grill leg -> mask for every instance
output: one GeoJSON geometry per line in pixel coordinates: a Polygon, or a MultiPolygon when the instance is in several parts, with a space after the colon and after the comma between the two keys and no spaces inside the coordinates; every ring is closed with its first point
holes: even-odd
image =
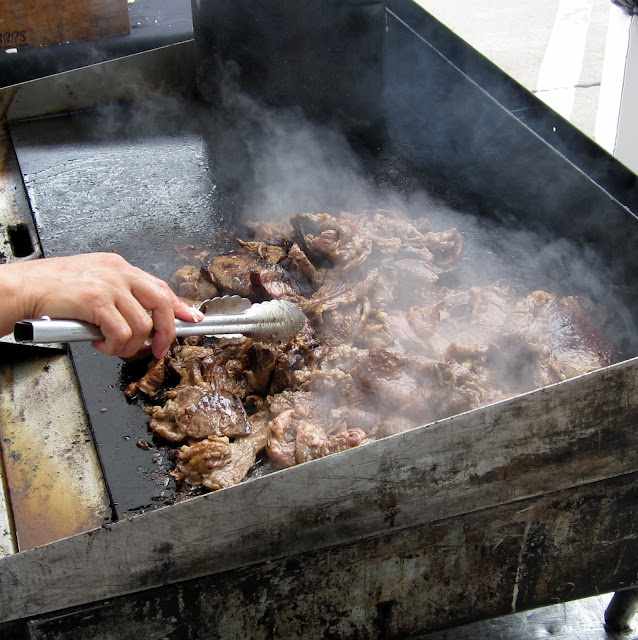
{"type": "Polygon", "coordinates": [[[629,630],[632,619],[638,610],[638,587],[616,592],[615,593],[605,612],[605,619],[606,627],[611,631],[617,631],[617,632],[629,630]]]}

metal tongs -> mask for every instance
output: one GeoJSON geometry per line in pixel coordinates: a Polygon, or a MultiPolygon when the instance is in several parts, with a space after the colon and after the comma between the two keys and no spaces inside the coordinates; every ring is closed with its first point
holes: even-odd
{"type": "MultiPolygon", "coordinates": [[[[306,318],[300,308],[294,303],[283,300],[273,300],[254,304],[249,300],[236,295],[214,298],[204,301],[199,308],[204,314],[204,319],[196,324],[175,319],[176,337],[199,336],[218,336],[241,335],[250,337],[261,342],[286,341],[293,338],[303,328],[306,318]]],[[[18,322],[14,327],[14,340],[20,343],[39,344],[62,343],[101,340],[103,336],[97,326],[86,322],[45,317],[40,319],[31,319],[18,322]]]]}

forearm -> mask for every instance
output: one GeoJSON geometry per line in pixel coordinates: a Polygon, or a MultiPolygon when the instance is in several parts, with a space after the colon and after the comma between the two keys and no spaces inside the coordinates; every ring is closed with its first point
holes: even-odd
{"type": "Polygon", "coordinates": [[[2,310],[0,313],[0,336],[4,336],[12,332],[16,322],[24,319],[24,301],[20,290],[24,272],[27,267],[25,263],[0,264],[0,298],[2,306],[2,310]]]}
{"type": "Polygon", "coordinates": [[[130,358],[150,337],[154,355],[161,358],[175,338],[174,317],[190,322],[202,320],[203,315],[179,299],[166,283],[130,264],[116,253],[95,253],[65,257],[42,259],[0,266],[0,293],[3,305],[0,315],[0,332],[5,335],[11,332],[16,322],[25,318],[36,318],[46,315],[59,318],[83,320],[99,327],[105,340],[93,342],[95,349],[110,354],[130,358]]]}

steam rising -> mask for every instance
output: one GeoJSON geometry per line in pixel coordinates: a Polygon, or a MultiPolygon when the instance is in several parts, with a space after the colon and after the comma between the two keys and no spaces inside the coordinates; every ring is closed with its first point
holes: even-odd
{"type": "MultiPolygon", "coordinates": [[[[455,209],[421,189],[403,189],[400,172],[395,185],[379,182],[365,157],[353,149],[345,133],[337,128],[309,120],[300,109],[267,107],[241,91],[230,81],[223,92],[223,115],[211,114],[207,131],[211,165],[222,189],[231,189],[241,204],[241,217],[246,220],[273,220],[286,218],[301,212],[340,214],[341,210],[354,213],[381,208],[403,211],[413,218],[427,217],[436,231],[457,227],[466,241],[463,256],[450,284],[460,290],[479,285],[497,284],[510,286],[522,297],[539,288],[561,296],[580,295],[604,305],[610,312],[608,337],[620,351],[633,353],[634,323],[616,284],[620,277],[593,247],[546,231],[531,231],[514,215],[499,213],[499,221],[455,209]]],[[[373,164],[381,159],[372,157],[373,164]]]]}

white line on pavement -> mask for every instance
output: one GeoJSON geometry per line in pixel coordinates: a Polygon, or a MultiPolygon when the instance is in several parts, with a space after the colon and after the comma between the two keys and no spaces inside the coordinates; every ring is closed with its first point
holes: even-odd
{"type": "Polygon", "coordinates": [[[576,89],[582,69],[593,0],[560,0],[548,45],[538,74],[536,95],[562,116],[569,119],[572,113],[576,89]]]}
{"type": "Polygon", "coordinates": [[[631,17],[619,7],[610,3],[609,22],[606,41],[601,80],[601,85],[595,127],[594,140],[610,153],[614,153],[620,112],[625,72],[626,60],[628,52],[631,17]]]}

